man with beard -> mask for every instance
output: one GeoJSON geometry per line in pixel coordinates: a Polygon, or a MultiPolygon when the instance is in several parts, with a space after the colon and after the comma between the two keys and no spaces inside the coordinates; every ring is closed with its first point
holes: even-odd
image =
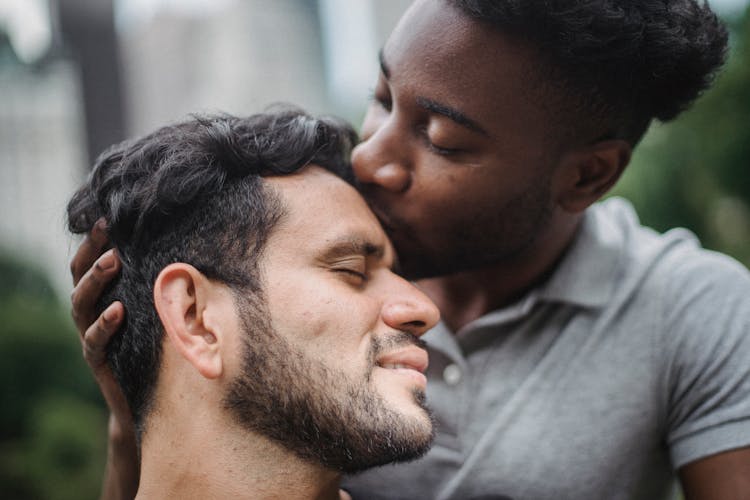
{"type": "Polygon", "coordinates": [[[359,195],[343,178],[351,178],[348,157],[356,135],[346,126],[331,120],[317,120],[292,110],[240,119],[229,116],[198,118],[163,128],[138,140],[122,143],[105,152],[68,207],[69,226],[74,233],[88,233],[101,218],[122,265],[119,276],[104,295],[103,304],[118,299],[128,310],[123,327],[107,349],[107,359],[132,413],[141,462],[140,498],[339,498],[339,476],[397,460],[413,459],[426,452],[432,437],[432,422],[424,404],[426,353],[418,337],[438,321],[438,310],[421,292],[394,272],[394,251],[378,222],[359,195]]]}
{"type": "MultiPolygon", "coordinates": [[[[672,498],[678,476],[688,498],[748,499],[750,484],[750,279],[746,270],[729,258],[701,250],[688,232],[674,231],[662,236],[640,226],[631,206],[621,199],[595,203],[615,184],[652,120],[671,121],[708,87],[725,54],[728,33],[705,3],[692,0],[629,1],[417,0],[403,17],[381,52],[381,72],[352,162],[360,189],[392,238],[406,276],[416,280],[440,308],[443,321],[428,334],[431,358],[427,396],[438,420],[436,443],[422,460],[366,472],[346,484],[355,497],[463,499],[498,496],[521,499],[574,498],[578,500],[672,498]]],[[[101,283],[117,272],[95,268],[79,284],[74,296],[88,344],[97,353],[117,324],[96,322],[90,306],[101,283]]],[[[93,233],[74,261],[74,276],[81,276],[98,255],[103,238],[93,233]]]]}

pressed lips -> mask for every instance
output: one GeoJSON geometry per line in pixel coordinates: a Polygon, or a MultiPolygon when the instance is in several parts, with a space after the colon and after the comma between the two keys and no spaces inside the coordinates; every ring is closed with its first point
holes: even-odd
{"type": "Polygon", "coordinates": [[[415,346],[408,347],[389,352],[378,357],[376,362],[379,367],[409,376],[414,382],[423,387],[426,387],[426,378],[423,373],[427,369],[428,363],[428,355],[425,350],[415,346]]]}

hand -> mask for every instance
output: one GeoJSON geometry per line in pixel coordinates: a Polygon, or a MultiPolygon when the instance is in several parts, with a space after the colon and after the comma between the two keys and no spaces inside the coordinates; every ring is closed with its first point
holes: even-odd
{"type": "Polygon", "coordinates": [[[84,239],[71,262],[71,271],[75,287],[71,295],[73,319],[80,334],[84,357],[91,369],[110,410],[108,431],[109,441],[106,473],[101,497],[107,499],[134,498],[139,480],[139,467],[134,425],[127,402],[106,361],[106,345],[121,325],[125,313],[123,305],[119,302],[111,303],[100,315],[96,316],[96,304],[108,283],[116,276],[120,269],[120,262],[114,249],[106,250],[109,244],[105,231],[105,223],[101,218],[84,239]]]}
{"type": "Polygon", "coordinates": [[[96,313],[96,304],[108,283],[116,276],[120,268],[120,262],[114,249],[105,250],[109,243],[105,231],[105,222],[101,218],[84,239],[71,262],[71,270],[75,287],[71,295],[72,309],[72,316],[81,337],[84,357],[92,371],[112,414],[119,423],[120,428],[132,427],[131,415],[126,401],[106,361],[106,347],[110,339],[119,328],[124,317],[124,306],[119,302],[111,303],[98,317],[96,313]]]}

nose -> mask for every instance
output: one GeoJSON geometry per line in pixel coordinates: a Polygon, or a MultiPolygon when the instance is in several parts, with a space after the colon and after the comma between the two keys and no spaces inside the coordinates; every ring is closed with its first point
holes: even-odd
{"type": "Polygon", "coordinates": [[[394,329],[407,332],[418,337],[424,334],[431,328],[436,325],[440,318],[440,314],[436,305],[422,292],[414,285],[402,279],[403,288],[399,294],[390,293],[388,300],[383,304],[382,317],[384,322],[390,327],[394,329]]]}
{"type": "Polygon", "coordinates": [[[390,126],[383,124],[378,130],[361,143],[355,147],[352,153],[352,166],[355,174],[361,183],[378,186],[390,192],[399,193],[406,191],[411,186],[411,171],[405,159],[404,149],[405,141],[397,136],[390,126]]]}

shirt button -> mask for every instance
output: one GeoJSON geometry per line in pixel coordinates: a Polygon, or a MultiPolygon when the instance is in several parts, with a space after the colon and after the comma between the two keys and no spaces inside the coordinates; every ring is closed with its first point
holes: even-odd
{"type": "Polygon", "coordinates": [[[457,385],[460,381],[462,376],[461,369],[455,364],[448,364],[443,371],[443,377],[445,382],[449,385],[453,386],[457,385]]]}

